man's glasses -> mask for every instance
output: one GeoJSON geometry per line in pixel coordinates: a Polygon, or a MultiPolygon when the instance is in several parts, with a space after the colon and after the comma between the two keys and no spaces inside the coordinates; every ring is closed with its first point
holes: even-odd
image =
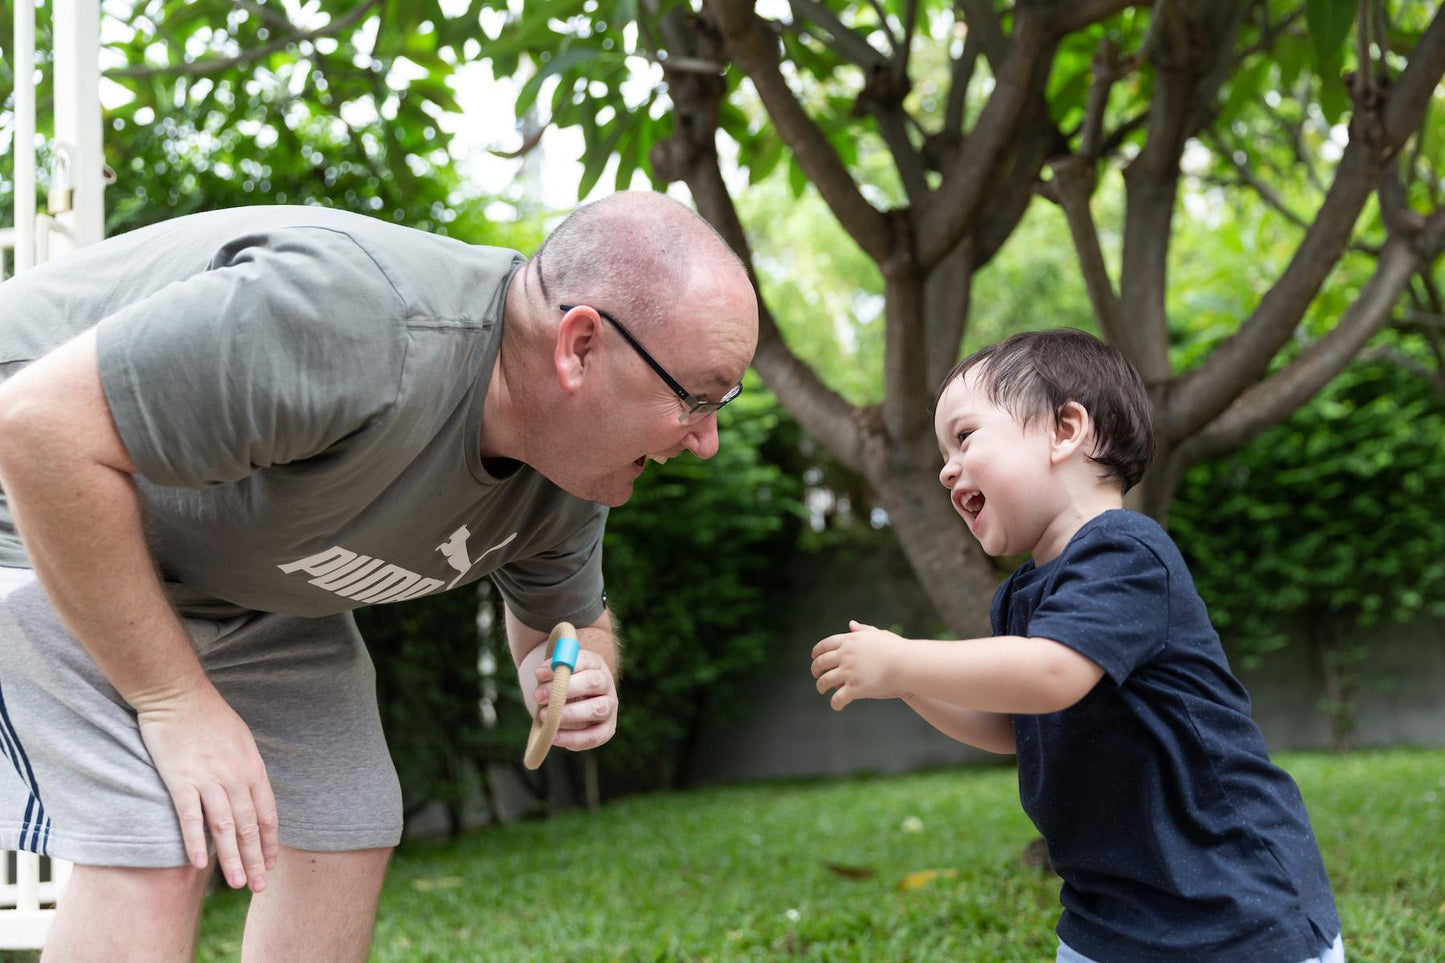
{"type": "MultiPolygon", "coordinates": [[[[613,325],[629,344],[658,375],[682,402],[686,409],[680,420],[684,423],[693,423],[717,411],[737,397],[742,391],[741,382],[728,390],[720,400],[714,402],[695,397],[685,389],[649,354],[637,340],[617,319],[607,312],[593,307],[597,314],[613,325]]],[[[558,307],[564,312],[574,309],[577,305],[562,304],[558,307]]]]}

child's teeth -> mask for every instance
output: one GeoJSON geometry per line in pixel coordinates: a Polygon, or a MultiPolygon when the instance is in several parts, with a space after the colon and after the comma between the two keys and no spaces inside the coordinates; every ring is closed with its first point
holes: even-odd
{"type": "Polygon", "coordinates": [[[653,454],[652,458],[656,463],[660,465],[665,464],[669,460],[668,457],[662,457],[654,455],[653,454]]]}

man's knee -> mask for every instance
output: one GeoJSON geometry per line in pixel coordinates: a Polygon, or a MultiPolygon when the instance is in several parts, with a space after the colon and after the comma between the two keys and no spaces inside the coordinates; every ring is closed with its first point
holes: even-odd
{"type": "Polygon", "coordinates": [[[198,912],[212,869],[200,869],[190,866],[155,868],[108,867],[76,865],[61,901],[99,899],[133,907],[139,912],[148,914],[157,910],[185,913],[193,908],[198,912]]]}
{"type": "Polygon", "coordinates": [[[149,963],[190,960],[193,955],[198,918],[210,870],[188,867],[145,869],[77,865],[58,904],[56,917],[48,935],[42,961],[106,961],[110,963],[149,963]]]}

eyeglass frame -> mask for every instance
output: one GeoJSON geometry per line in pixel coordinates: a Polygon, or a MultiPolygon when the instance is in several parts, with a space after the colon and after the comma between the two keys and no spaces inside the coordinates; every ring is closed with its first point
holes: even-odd
{"type": "MultiPolygon", "coordinates": [[[[740,395],[743,387],[741,382],[727,391],[719,401],[713,402],[700,399],[690,393],[674,378],[664,368],[616,318],[608,312],[587,304],[601,317],[613,325],[628,343],[679,399],[687,410],[681,419],[685,422],[699,420],[709,414],[715,413],[740,395]]],[[[565,313],[583,305],[569,304],[560,304],[558,308],[565,313]]]]}

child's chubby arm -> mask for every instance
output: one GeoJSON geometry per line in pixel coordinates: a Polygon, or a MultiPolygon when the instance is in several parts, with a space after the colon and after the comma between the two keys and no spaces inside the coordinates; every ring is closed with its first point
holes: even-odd
{"type": "Polygon", "coordinates": [[[1068,708],[1086,695],[1104,675],[1101,667],[1074,650],[1046,638],[1007,636],[968,640],[913,640],[857,622],[849,622],[850,631],[825,638],[814,647],[812,670],[821,694],[834,689],[830,705],[839,710],[857,698],[907,698],[911,705],[917,700],[933,700],[981,712],[1007,714],[1045,714],[1068,708]]]}
{"type": "Polygon", "coordinates": [[[974,710],[940,700],[904,694],[903,700],[921,717],[936,729],[953,739],[992,753],[1013,755],[1018,751],[1010,714],[974,710]]]}

